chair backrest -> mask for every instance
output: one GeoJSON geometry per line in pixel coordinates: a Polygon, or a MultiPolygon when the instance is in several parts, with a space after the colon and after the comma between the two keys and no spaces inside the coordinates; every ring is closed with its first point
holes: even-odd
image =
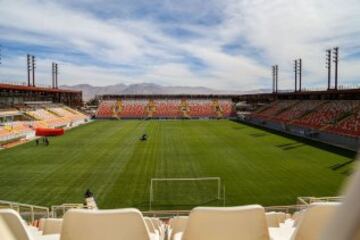
{"type": "Polygon", "coordinates": [[[59,234],[61,233],[62,221],[63,221],[62,219],[52,218],[47,218],[44,223],[43,230],[43,235],[52,234],[59,234]]]}
{"type": "Polygon", "coordinates": [[[11,209],[0,209],[0,239],[3,240],[31,240],[31,237],[28,232],[27,232],[20,216],[17,212],[11,209]]]}
{"type": "Polygon", "coordinates": [[[45,230],[44,229],[45,224],[46,220],[46,218],[42,218],[39,220],[39,224],[38,229],[41,231],[45,230]]]}
{"type": "Polygon", "coordinates": [[[287,218],[287,214],[283,212],[276,212],[278,217],[279,223],[284,223],[287,218]]]}
{"type": "Polygon", "coordinates": [[[161,235],[159,236],[164,236],[164,229],[163,229],[161,221],[157,218],[151,218],[151,220],[155,228],[158,232],[161,235]]]}
{"type": "Polygon", "coordinates": [[[294,233],[291,238],[293,240],[305,240],[319,239],[321,235],[324,228],[331,218],[335,211],[337,207],[339,207],[340,203],[320,202],[318,203],[314,203],[309,206],[305,211],[302,216],[294,233]]]}
{"type": "Polygon", "coordinates": [[[182,232],[184,232],[188,221],[188,216],[178,216],[173,218],[172,218],[170,223],[169,223],[171,230],[170,228],[171,233],[170,235],[170,239],[173,239],[175,234],[182,232]]]}
{"type": "Polygon", "coordinates": [[[62,226],[61,236],[60,240],[117,240],[121,239],[132,240],[150,240],[150,234],[145,224],[144,220],[140,211],[136,209],[99,210],[71,209],[64,216],[62,226]]]}
{"type": "Polygon", "coordinates": [[[155,234],[157,233],[154,225],[150,217],[144,217],[144,220],[147,227],[150,233],[154,233],[155,234]]]}
{"type": "Polygon", "coordinates": [[[205,207],[199,207],[192,210],[189,216],[189,219],[183,235],[183,240],[231,240],[236,239],[259,240],[269,240],[269,235],[264,208],[258,205],[248,205],[250,206],[217,208],[205,207]]]}
{"type": "Polygon", "coordinates": [[[274,212],[269,212],[267,213],[266,214],[266,218],[268,226],[269,227],[279,227],[279,220],[278,213],[274,212]]]}

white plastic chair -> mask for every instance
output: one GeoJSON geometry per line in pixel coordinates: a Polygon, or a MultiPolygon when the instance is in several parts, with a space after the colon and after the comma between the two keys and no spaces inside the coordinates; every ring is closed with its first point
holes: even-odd
{"type": "Polygon", "coordinates": [[[26,226],[20,216],[15,210],[9,209],[0,209],[0,239],[3,240],[58,240],[60,236],[56,235],[41,236],[37,234],[32,235],[30,230],[28,231],[26,226]]]}
{"type": "Polygon", "coordinates": [[[264,208],[258,205],[248,205],[250,206],[217,208],[205,207],[199,207],[192,210],[189,216],[189,219],[182,237],[182,240],[232,240],[236,239],[257,240],[269,240],[269,235],[264,208]]]}
{"type": "Polygon", "coordinates": [[[305,211],[297,227],[296,228],[294,233],[291,238],[293,240],[310,240],[314,239],[315,240],[319,239],[326,225],[334,214],[337,207],[339,207],[340,203],[322,202],[317,203],[312,203],[305,211]]]}
{"type": "Polygon", "coordinates": [[[145,224],[145,222],[140,211],[136,209],[99,210],[71,209],[64,216],[60,240],[136,240],[151,240],[158,238],[149,232],[145,224]]]}

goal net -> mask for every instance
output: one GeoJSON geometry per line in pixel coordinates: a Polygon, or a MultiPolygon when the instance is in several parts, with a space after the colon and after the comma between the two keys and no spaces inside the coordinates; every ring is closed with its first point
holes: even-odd
{"type": "Polygon", "coordinates": [[[219,205],[222,198],[221,183],[221,177],[203,177],[201,178],[152,178],[150,185],[150,194],[149,199],[150,209],[154,208],[165,209],[185,209],[200,205],[219,205]]]}

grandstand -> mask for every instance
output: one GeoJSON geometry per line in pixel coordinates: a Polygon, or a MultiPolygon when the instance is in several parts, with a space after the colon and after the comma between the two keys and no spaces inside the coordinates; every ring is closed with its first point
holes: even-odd
{"type": "Polygon", "coordinates": [[[42,106],[28,104],[17,109],[5,110],[0,110],[0,119],[2,119],[2,123],[0,125],[0,146],[5,147],[9,147],[14,145],[14,143],[22,143],[34,139],[36,128],[64,128],[66,129],[80,125],[88,121],[89,117],[73,109],[62,105],[45,103],[40,102],[42,106]]]}
{"type": "Polygon", "coordinates": [[[236,116],[234,103],[230,97],[222,96],[188,96],[184,95],[172,96],[163,96],[101,96],[102,100],[96,113],[96,117],[100,119],[111,118],[133,119],[150,118],[228,118],[236,116]]]}

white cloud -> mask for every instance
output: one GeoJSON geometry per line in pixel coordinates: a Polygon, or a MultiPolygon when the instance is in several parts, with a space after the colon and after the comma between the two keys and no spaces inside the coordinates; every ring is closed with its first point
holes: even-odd
{"type": "MultiPolygon", "coordinates": [[[[54,2],[44,1],[20,1],[2,0],[0,4],[0,40],[17,43],[42,46],[52,48],[56,53],[39,59],[38,71],[40,82],[50,82],[50,57],[59,62],[62,84],[90,83],[96,85],[105,85],[123,82],[127,83],[152,82],[167,85],[179,85],[202,86],[232,90],[237,89],[246,90],[260,88],[270,88],[271,84],[270,66],[278,63],[280,67],[280,88],[292,88],[293,80],[292,59],[302,57],[304,65],[304,83],[306,87],[320,87],[326,84],[326,73],[324,59],[324,49],[337,45],[341,46],[341,56],[348,56],[352,51],[359,50],[360,30],[360,2],[356,0],[341,1],[337,0],[296,0],[292,1],[282,0],[267,1],[263,0],[227,0],[220,3],[215,1],[207,2],[205,10],[195,18],[196,21],[206,17],[212,12],[220,11],[221,21],[217,24],[208,25],[189,22],[164,22],[127,16],[123,18],[109,16],[103,18],[82,8],[74,8],[54,2]],[[163,30],[181,28],[198,34],[193,38],[176,38],[163,30]],[[243,48],[233,54],[225,53],[222,48],[226,44],[240,42],[243,48]],[[191,61],[186,63],[186,56],[194,57],[208,67],[201,70],[193,70],[191,61]],[[71,56],[64,58],[63,52],[81,53],[89,58],[71,56]],[[119,64],[132,66],[136,70],[126,71],[119,64]],[[251,56],[251,50],[255,50],[259,53],[251,56]]],[[[20,81],[25,78],[25,60],[16,56],[3,60],[4,64],[0,69],[0,73],[7,79],[20,81]]],[[[343,84],[357,84],[359,60],[342,58],[340,75],[343,84]]],[[[198,1],[191,6],[189,0],[182,9],[174,2],[168,1],[161,6],[175,13],[195,14],[205,2],[198,1]]],[[[113,1],[109,6],[115,6],[113,1]]]]}

